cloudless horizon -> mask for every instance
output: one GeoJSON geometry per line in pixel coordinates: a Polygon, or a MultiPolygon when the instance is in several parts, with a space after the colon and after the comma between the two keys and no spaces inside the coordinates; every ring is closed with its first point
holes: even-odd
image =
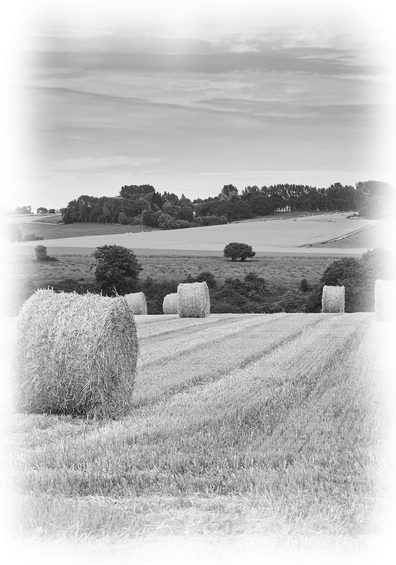
{"type": "Polygon", "coordinates": [[[7,127],[7,181],[2,190],[2,203],[7,210],[26,205],[59,209],[81,195],[116,196],[124,185],[152,184],[158,192],[168,191],[194,199],[217,195],[225,184],[234,184],[241,192],[246,186],[291,183],[327,187],[336,182],[355,185],[357,181],[378,180],[395,184],[394,163],[395,86],[393,62],[394,33],[385,14],[378,9],[382,2],[335,2],[324,8],[309,2],[293,3],[279,2],[261,6],[256,2],[220,3],[147,2],[141,9],[113,2],[111,11],[85,1],[56,8],[43,2],[40,10],[24,6],[16,19],[10,47],[13,57],[6,74],[6,96],[3,109],[7,127]]]}

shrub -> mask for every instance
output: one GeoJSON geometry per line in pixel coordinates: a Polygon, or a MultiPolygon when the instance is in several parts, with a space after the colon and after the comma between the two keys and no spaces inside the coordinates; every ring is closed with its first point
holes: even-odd
{"type": "Polygon", "coordinates": [[[50,256],[47,255],[47,249],[44,245],[39,245],[35,247],[35,252],[37,261],[42,262],[57,262],[58,260],[57,258],[50,256]]]}
{"type": "Polygon", "coordinates": [[[206,282],[208,286],[210,289],[214,289],[217,285],[216,279],[212,273],[208,271],[204,271],[199,273],[196,277],[192,277],[191,273],[190,275],[189,273],[187,277],[183,282],[187,283],[200,282],[206,282]]]}
{"type": "Polygon", "coordinates": [[[208,215],[204,216],[196,217],[195,221],[198,225],[202,226],[217,225],[223,225],[228,223],[228,220],[226,216],[208,215]]]}
{"type": "Polygon", "coordinates": [[[35,247],[35,249],[36,259],[39,261],[45,261],[47,258],[47,249],[46,247],[42,245],[39,245],[35,247]]]}
{"type": "Polygon", "coordinates": [[[227,245],[224,249],[224,256],[227,258],[231,258],[232,261],[240,260],[245,262],[246,258],[251,258],[255,256],[255,252],[253,251],[251,246],[243,243],[232,242],[227,245]]]}
{"type": "Polygon", "coordinates": [[[376,279],[390,279],[395,278],[396,272],[396,262],[395,257],[390,251],[380,248],[364,253],[360,259],[352,258],[345,258],[333,262],[327,267],[322,276],[319,285],[313,289],[308,299],[307,306],[307,311],[317,311],[319,310],[323,286],[345,286],[345,311],[349,312],[370,311],[374,311],[374,287],[376,279]]]}
{"type": "Polygon", "coordinates": [[[44,237],[38,236],[36,236],[33,232],[32,234],[28,234],[23,237],[23,241],[33,241],[44,240],[44,237]]]}
{"type": "Polygon", "coordinates": [[[181,220],[176,220],[175,222],[177,229],[181,229],[188,228],[189,226],[189,222],[185,220],[179,219],[181,220]]]}
{"type": "Polygon", "coordinates": [[[320,283],[311,290],[307,302],[307,312],[320,312],[322,292],[324,286],[345,286],[345,312],[374,311],[374,292],[375,280],[380,279],[396,279],[396,259],[393,253],[384,249],[379,248],[364,253],[360,259],[350,258],[345,258],[335,261],[328,266],[321,277],[320,283]]]}
{"type": "Polygon", "coordinates": [[[56,293],[51,290],[38,290],[23,306],[17,320],[16,343],[12,373],[12,382],[16,408],[20,412],[58,414],[103,418],[117,418],[129,414],[132,404],[132,394],[136,371],[138,352],[138,343],[133,315],[123,297],[111,298],[88,294],[81,296],[74,293],[56,293]]]}
{"type": "Polygon", "coordinates": [[[303,278],[300,283],[299,289],[303,292],[308,292],[310,288],[309,287],[309,283],[308,285],[307,279],[303,278]]]}
{"type": "Polygon", "coordinates": [[[95,272],[95,280],[99,289],[103,294],[108,295],[114,294],[115,292],[121,295],[137,291],[138,285],[139,274],[142,268],[138,262],[133,251],[124,247],[116,245],[105,245],[96,249],[92,254],[97,261],[95,272]]]}

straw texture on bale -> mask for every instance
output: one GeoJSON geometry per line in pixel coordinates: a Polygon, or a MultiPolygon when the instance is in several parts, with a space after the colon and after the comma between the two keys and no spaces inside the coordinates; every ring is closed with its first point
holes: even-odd
{"type": "Polygon", "coordinates": [[[163,302],[163,313],[166,314],[178,314],[177,303],[178,305],[178,297],[177,293],[172,293],[165,296],[163,302]]]}
{"type": "Polygon", "coordinates": [[[125,298],[134,315],[147,315],[147,305],[146,298],[143,292],[139,292],[137,293],[132,293],[124,295],[124,299],[125,298]]]}
{"type": "Polygon", "coordinates": [[[104,418],[117,418],[128,414],[131,408],[138,353],[138,344],[134,317],[124,297],[111,298],[93,294],[79,295],[75,293],[56,293],[51,290],[39,290],[23,305],[17,320],[16,338],[12,370],[12,383],[15,406],[18,411],[33,413],[43,413],[104,418]]]}
{"type": "Polygon", "coordinates": [[[396,281],[382,280],[375,280],[375,317],[376,321],[385,321],[396,322],[396,281]]]}
{"type": "Polygon", "coordinates": [[[178,313],[180,317],[204,318],[210,316],[210,301],[209,290],[206,282],[186,283],[180,283],[177,288],[178,302],[178,313]]]}
{"type": "Polygon", "coordinates": [[[345,286],[328,286],[324,285],[322,293],[322,313],[345,313],[345,286]]]}

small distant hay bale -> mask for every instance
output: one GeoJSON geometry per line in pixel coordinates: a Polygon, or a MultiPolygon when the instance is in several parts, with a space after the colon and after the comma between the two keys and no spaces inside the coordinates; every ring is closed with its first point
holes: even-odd
{"type": "Polygon", "coordinates": [[[145,295],[142,291],[137,293],[133,293],[127,294],[124,297],[126,300],[134,315],[147,315],[147,304],[145,295]]]}
{"type": "Polygon", "coordinates": [[[396,281],[382,280],[375,280],[375,317],[376,321],[390,321],[396,322],[396,281]]]}
{"type": "Polygon", "coordinates": [[[178,314],[177,303],[178,305],[178,294],[176,293],[172,293],[165,296],[163,302],[163,313],[166,314],[178,314]]]}
{"type": "Polygon", "coordinates": [[[322,293],[322,313],[345,313],[345,286],[328,286],[324,285],[322,293]]]}
{"type": "Polygon", "coordinates": [[[56,414],[102,418],[118,418],[130,414],[138,354],[138,343],[134,318],[131,310],[123,297],[111,298],[93,294],[79,295],[75,293],[56,293],[52,290],[38,290],[23,306],[17,320],[16,339],[12,367],[12,382],[15,407],[20,412],[56,414]]]}
{"type": "Polygon", "coordinates": [[[177,292],[178,299],[177,312],[181,318],[187,317],[200,318],[204,318],[210,316],[210,301],[209,290],[206,282],[186,283],[181,283],[178,285],[177,292]]]}

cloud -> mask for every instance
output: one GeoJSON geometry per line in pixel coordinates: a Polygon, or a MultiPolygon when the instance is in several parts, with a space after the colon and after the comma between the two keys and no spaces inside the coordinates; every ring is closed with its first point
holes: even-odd
{"type": "Polygon", "coordinates": [[[124,166],[127,167],[140,167],[144,165],[152,165],[161,162],[161,159],[157,158],[135,158],[123,156],[112,156],[108,157],[86,157],[53,161],[49,162],[49,167],[53,170],[70,170],[99,169],[124,166]]]}
{"type": "Polygon", "coordinates": [[[291,0],[201,1],[199,6],[192,0],[112,0],[69,0],[66,4],[55,0],[21,0],[1,6],[0,41],[0,145],[1,185],[22,191],[39,205],[60,206],[82,193],[116,194],[124,183],[152,183],[161,190],[217,193],[225,181],[264,185],[265,178],[287,180],[310,178],[310,171],[321,179],[344,172],[351,175],[361,171],[394,175],[394,142],[396,55],[396,3],[360,0],[358,11],[353,0],[291,0]]]}

